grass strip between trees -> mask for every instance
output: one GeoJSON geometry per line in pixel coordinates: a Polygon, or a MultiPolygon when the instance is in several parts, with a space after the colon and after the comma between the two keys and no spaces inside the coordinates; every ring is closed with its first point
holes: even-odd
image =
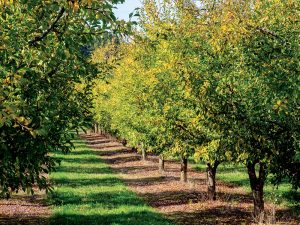
{"type": "Polygon", "coordinates": [[[75,148],[70,154],[55,153],[55,157],[59,157],[62,161],[61,165],[56,172],[52,173],[50,178],[54,182],[55,188],[54,193],[50,195],[49,200],[53,207],[52,209],[53,213],[50,224],[79,224],[116,225],[120,224],[125,225],[141,224],[146,225],[154,224],[157,225],[171,225],[171,223],[149,206],[148,206],[124,185],[122,181],[112,171],[96,154],[96,150],[88,148],[82,140],[74,140],[75,148]]]}

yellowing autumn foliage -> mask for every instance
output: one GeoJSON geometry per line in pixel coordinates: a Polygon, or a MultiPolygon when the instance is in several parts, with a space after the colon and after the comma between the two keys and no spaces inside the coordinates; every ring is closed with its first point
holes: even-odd
{"type": "MultiPolygon", "coordinates": [[[[187,158],[190,157],[207,162],[209,199],[215,200],[215,180],[217,168],[220,163],[228,161],[245,164],[248,172],[254,199],[254,216],[259,217],[264,211],[263,188],[268,174],[272,174],[274,184],[278,184],[284,179],[289,179],[295,188],[300,186],[299,133],[299,102],[299,0],[268,0],[264,1],[248,0],[201,1],[199,6],[192,1],[174,0],[162,1],[146,0],[141,13],[140,30],[136,32],[132,41],[118,45],[117,63],[109,70],[107,82],[96,85],[95,114],[98,122],[109,131],[128,140],[133,147],[145,146],[151,151],[161,155],[182,158],[182,171],[186,169],[187,158]],[[101,118],[106,118],[105,123],[101,122],[101,118]],[[260,172],[257,176],[257,167],[260,172]]],[[[97,57],[104,58],[100,48],[95,53],[95,61],[100,62],[97,57]]],[[[106,64],[112,65],[109,59],[106,64]]]]}

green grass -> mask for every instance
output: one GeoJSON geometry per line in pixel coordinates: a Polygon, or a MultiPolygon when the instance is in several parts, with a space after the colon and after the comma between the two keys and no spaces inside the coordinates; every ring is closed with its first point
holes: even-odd
{"type": "Polygon", "coordinates": [[[124,185],[117,175],[112,172],[108,167],[96,154],[92,149],[87,148],[85,144],[80,139],[73,142],[76,148],[69,154],[56,153],[55,157],[62,159],[61,165],[56,172],[52,173],[50,178],[54,183],[55,188],[53,193],[49,195],[48,201],[53,205],[52,209],[53,213],[50,224],[58,224],[65,225],[78,224],[82,225],[86,224],[91,225],[95,224],[100,225],[132,225],[136,224],[151,225],[171,225],[171,223],[164,218],[152,208],[148,206],[124,185]]]}
{"type": "MultiPolygon", "coordinates": [[[[264,188],[265,198],[268,202],[274,202],[277,204],[281,204],[286,206],[292,209],[296,214],[300,214],[300,193],[298,190],[297,192],[293,191],[291,186],[289,183],[285,182],[278,186],[278,188],[274,187],[268,180],[264,188]]],[[[243,187],[249,194],[251,191],[250,184],[248,176],[246,169],[243,165],[239,165],[227,163],[228,164],[222,164],[218,166],[216,177],[217,175],[217,180],[223,181],[223,182],[237,185],[243,187]]],[[[195,164],[196,169],[202,171],[206,171],[206,166],[203,162],[199,164],[195,164]]]]}

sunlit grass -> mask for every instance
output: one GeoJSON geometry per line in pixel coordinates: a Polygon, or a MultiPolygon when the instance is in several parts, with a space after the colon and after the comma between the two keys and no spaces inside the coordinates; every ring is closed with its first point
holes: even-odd
{"type": "Polygon", "coordinates": [[[82,225],[86,224],[109,225],[132,225],[137,224],[152,225],[167,225],[171,224],[152,208],[148,206],[132,192],[128,190],[116,174],[111,171],[106,164],[101,161],[94,150],[87,148],[85,144],[79,139],[74,142],[76,149],[69,154],[56,153],[55,157],[59,157],[62,161],[61,166],[51,175],[51,179],[54,183],[55,189],[53,194],[49,195],[49,202],[53,204],[53,215],[51,219],[51,224],[78,224],[82,225]]]}

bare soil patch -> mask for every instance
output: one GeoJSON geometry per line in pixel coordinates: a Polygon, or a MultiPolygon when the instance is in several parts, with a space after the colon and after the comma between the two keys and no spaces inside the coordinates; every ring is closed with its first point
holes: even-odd
{"type": "Polygon", "coordinates": [[[0,225],[45,225],[49,224],[49,220],[51,213],[49,207],[45,203],[45,194],[42,192],[36,191],[36,193],[33,197],[22,193],[13,195],[11,199],[5,200],[7,199],[0,199],[0,225]]]}

